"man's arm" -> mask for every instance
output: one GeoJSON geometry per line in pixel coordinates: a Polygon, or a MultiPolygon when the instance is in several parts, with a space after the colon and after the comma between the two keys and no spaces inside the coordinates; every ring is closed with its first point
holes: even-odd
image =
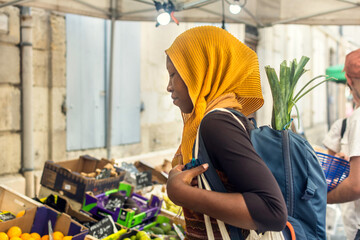
{"type": "Polygon", "coordinates": [[[356,200],[360,198],[360,156],[355,156],[350,158],[350,172],[348,177],[334,189],[327,194],[327,202],[330,203],[340,203],[352,201],[356,200]]]}
{"type": "Polygon", "coordinates": [[[328,148],[327,150],[327,154],[330,155],[335,156],[336,152],[328,148]]]}

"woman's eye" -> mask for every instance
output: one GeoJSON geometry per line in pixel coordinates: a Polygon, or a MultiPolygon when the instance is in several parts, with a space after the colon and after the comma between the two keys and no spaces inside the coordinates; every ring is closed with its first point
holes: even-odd
{"type": "Polygon", "coordinates": [[[175,74],[176,73],[172,73],[168,76],[170,76],[170,78],[174,76],[175,74]]]}

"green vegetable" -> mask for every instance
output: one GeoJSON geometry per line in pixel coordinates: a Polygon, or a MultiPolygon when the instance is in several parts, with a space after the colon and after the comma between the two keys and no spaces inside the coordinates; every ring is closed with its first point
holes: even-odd
{"type": "Polygon", "coordinates": [[[144,235],[142,236],[137,240],[151,240],[150,236],[146,235],[144,235]]]}
{"type": "Polygon", "coordinates": [[[147,233],[144,231],[140,231],[136,234],[136,238],[139,239],[142,237],[148,237],[147,233]]]}
{"type": "Polygon", "coordinates": [[[164,230],[162,228],[158,227],[151,227],[150,230],[155,234],[159,234],[163,235],[164,234],[164,230]]]}
{"type": "Polygon", "coordinates": [[[295,106],[299,120],[299,112],[296,105],[297,101],[305,95],[316,87],[325,82],[334,78],[328,78],[324,80],[312,87],[311,87],[305,91],[306,87],[317,79],[324,77],[326,78],[326,75],[320,75],[314,78],[307,82],[303,88],[294,96],[295,87],[299,79],[307,70],[303,69],[309,60],[309,58],[303,55],[298,64],[295,58],[288,67],[286,60],[280,64],[280,80],[278,77],[274,69],[269,66],[265,66],[265,70],[270,86],[272,94],[273,102],[272,116],[271,125],[273,129],[278,130],[284,130],[290,128],[291,119],[290,115],[293,107],[295,106]]]}
{"type": "Polygon", "coordinates": [[[172,231],[168,231],[167,234],[168,235],[175,236],[173,235],[177,236],[176,232],[171,230],[172,231]]]}
{"type": "Polygon", "coordinates": [[[171,225],[169,223],[163,222],[165,223],[161,223],[159,226],[164,232],[166,235],[171,229],[171,225]]]}

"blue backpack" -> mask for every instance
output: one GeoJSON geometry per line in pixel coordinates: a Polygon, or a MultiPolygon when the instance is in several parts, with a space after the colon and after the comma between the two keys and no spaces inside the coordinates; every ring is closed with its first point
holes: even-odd
{"type": "MultiPolygon", "coordinates": [[[[324,173],[321,167],[315,152],[309,143],[302,137],[288,130],[279,131],[266,126],[259,127],[258,129],[255,122],[255,129],[251,130],[250,135],[251,141],[256,151],[266,164],[273,174],[277,181],[281,190],[287,206],[288,214],[288,222],[283,234],[286,240],[290,239],[294,239],[294,233],[297,240],[326,240],[326,223],[327,185],[324,173]]],[[[198,159],[192,161],[185,166],[185,170],[204,163],[209,163],[209,168],[204,174],[213,191],[226,192],[225,188],[217,174],[209,158],[204,144],[199,133],[199,142],[198,159]]],[[[228,225],[229,233],[232,239],[243,239],[240,229],[228,225]]],[[[232,109],[227,110],[240,117],[244,115],[232,109]]]]}

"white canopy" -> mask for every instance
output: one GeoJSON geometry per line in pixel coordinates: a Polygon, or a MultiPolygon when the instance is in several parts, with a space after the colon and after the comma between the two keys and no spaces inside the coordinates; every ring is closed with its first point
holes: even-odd
{"type": "MultiPolygon", "coordinates": [[[[248,0],[239,15],[232,15],[229,11],[229,4],[235,0],[171,0],[175,8],[174,16],[181,22],[207,22],[212,23],[221,22],[223,14],[222,8],[223,4],[225,17],[227,23],[246,23],[253,26],[264,27],[282,23],[317,25],[356,25],[360,24],[360,0],[248,0]]],[[[150,0],[0,0],[0,7],[11,5],[18,5],[35,7],[67,13],[69,13],[110,19],[113,15],[116,20],[145,21],[156,21],[157,11],[155,7],[154,1],[150,0]]],[[[241,5],[247,0],[239,0],[241,5]]],[[[165,0],[155,0],[162,3],[165,0]]]]}

